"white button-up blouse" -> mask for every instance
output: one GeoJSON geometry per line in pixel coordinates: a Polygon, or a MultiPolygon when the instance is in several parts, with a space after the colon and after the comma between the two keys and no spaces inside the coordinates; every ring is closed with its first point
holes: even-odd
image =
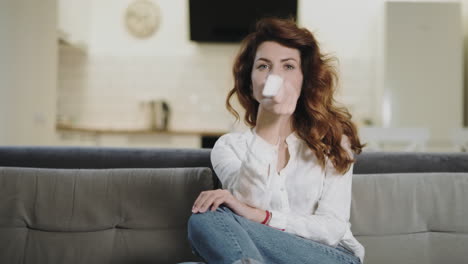
{"type": "MultiPolygon", "coordinates": [[[[278,147],[267,142],[251,129],[241,133],[231,133],[224,135],[218,139],[211,153],[212,165],[224,188],[229,190],[237,199],[254,207],[272,212],[272,216],[269,226],[334,247],[340,244],[354,252],[363,262],[364,248],[352,235],[349,222],[351,198],[352,166],[343,176],[336,172],[332,164],[327,160],[325,169],[321,168],[314,153],[309,149],[305,142],[294,133],[290,134],[286,139],[289,151],[290,157],[286,167],[277,172],[278,147]]],[[[351,153],[347,138],[344,135],[342,145],[351,153]]]]}

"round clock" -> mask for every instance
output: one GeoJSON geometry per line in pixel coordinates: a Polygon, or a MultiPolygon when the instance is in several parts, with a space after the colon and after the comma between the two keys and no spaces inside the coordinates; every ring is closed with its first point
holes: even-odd
{"type": "Polygon", "coordinates": [[[152,2],[148,0],[135,0],[130,4],[126,10],[125,15],[125,23],[129,33],[138,38],[147,38],[153,35],[159,27],[161,18],[159,6],[152,2]]]}

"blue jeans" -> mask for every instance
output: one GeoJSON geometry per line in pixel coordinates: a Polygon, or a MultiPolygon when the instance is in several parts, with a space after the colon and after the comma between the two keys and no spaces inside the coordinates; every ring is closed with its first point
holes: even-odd
{"type": "Polygon", "coordinates": [[[361,261],[350,251],[340,246],[336,248],[294,235],[247,219],[234,213],[227,207],[223,205],[213,212],[209,210],[204,213],[192,214],[188,222],[188,238],[194,252],[208,263],[220,264],[247,263],[303,264],[307,263],[322,264],[340,263],[357,264],[361,261]]]}

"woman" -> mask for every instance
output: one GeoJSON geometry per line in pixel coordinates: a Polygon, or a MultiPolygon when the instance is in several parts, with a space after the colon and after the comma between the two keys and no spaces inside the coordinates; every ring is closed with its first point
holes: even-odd
{"type": "Polygon", "coordinates": [[[307,29],[298,27],[293,21],[270,18],[258,21],[255,31],[246,37],[233,68],[235,84],[227,99],[227,107],[239,120],[239,115],[230,104],[231,97],[236,95],[240,103],[246,111],[244,119],[251,129],[243,133],[230,133],[223,136],[216,142],[211,154],[212,165],[224,188],[202,192],[195,201],[189,221],[189,239],[194,252],[210,263],[361,263],[364,256],[364,248],[352,235],[349,224],[353,155],[361,152],[361,146],[355,127],[350,120],[351,116],[345,109],[336,106],[333,97],[337,78],[330,59],[321,54],[316,40],[307,29]],[[269,74],[280,75],[285,81],[275,97],[264,97],[262,93],[266,79],[269,74]]]}

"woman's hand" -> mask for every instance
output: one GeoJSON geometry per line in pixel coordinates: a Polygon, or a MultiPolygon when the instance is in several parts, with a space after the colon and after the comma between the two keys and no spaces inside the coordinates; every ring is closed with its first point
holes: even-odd
{"type": "Polygon", "coordinates": [[[280,131],[286,127],[284,126],[291,126],[291,117],[296,108],[297,102],[300,95],[300,90],[293,87],[289,81],[285,80],[283,86],[279,91],[277,95],[271,98],[264,98],[261,100],[257,115],[256,129],[255,130],[258,135],[271,144],[276,145],[280,140],[280,131]]]}
{"type": "Polygon", "coordinates": [[[232,209],[239,206],[239,202],[228,190],[220,189],[215,190],[202,191],[194,203],[192,210],[193,213],[201,212],[202,213],[206,212],[209,209],[214,212],[221,204],[225,204],[232,209]]]}
{"type": "Polygon", "coordinates": [[[203,213],[208,210],[215,211],[221,204],[225,204],[228,207],[235,213],[253,221],[261,223],[264,219],[266,214],[264,210],[258,209],[250,206],[240,201],[235,197],[227,190],[223,189],[213,190],[205,191],[201,192],[197,199],[196,199],[192,208],[192,213],[203,213]]]}
{"type": "Polygon", "coordinates": [[[276,96],[269,98],[270,97],[263,98],[260,102],[260,107],[272,114],[279,115],[289,115],[293,114],[296,108],[297,102],[300,95],[300,89],[295,89],[289,81],[285,80],[282,87],[276,96]]]}

